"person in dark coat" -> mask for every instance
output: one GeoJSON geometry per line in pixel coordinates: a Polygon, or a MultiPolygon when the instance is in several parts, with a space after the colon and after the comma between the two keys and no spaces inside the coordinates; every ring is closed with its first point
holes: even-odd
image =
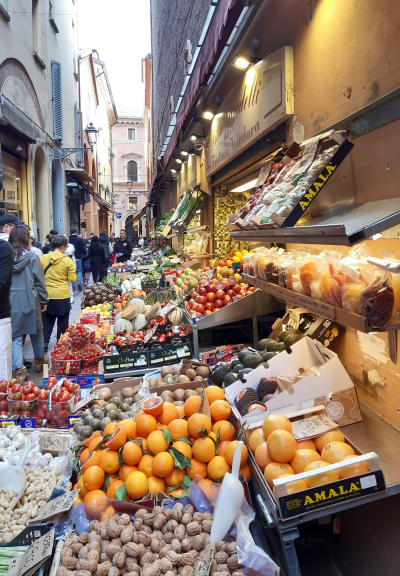
{"type": "Polygon", "coordinates": [[[98,237],[94,235],[91,239],[88,255],[82,258],[83,262],[90,257],[90,267],[93,278],[94,283],[101,281],[103,275],[103,271],[105,264],[105,256],[103,248],[99,241],[98,237]]]}
{"type": "Polygon", "coordinates": [[[104,230],[102,231],[101,231],[99,240],[101,245],[103,248],[105,255],[105,268],[106,270],[109,266],[110,250],[110,241],[104,230]]]}
{"type": "Polygon", "coordinates": [[[126,262],[130,259],[132,252],[132,246],[131,242],[127,239],[126,235],[125,230],[121,230],[119,240],[116,241],[114,245],[114,254],[116,255],[116,259],[117,263],[126,262]]]}
{"type": "Polygon", "coordinates": [[[10,292],[11,288],[13,261],[13,249],[7,240],[0,239],[0,380],[10,380],[12,377],[12,364],[11,360],[12,354],[11,310],[10,292]]]}
{"type": "MultiPolygon", "coordinates": [[[[87,286],[89,282],[91,273],[90,264],[90,257],[87,259],[82,261],[83,282],[85,286],[87,286]]],[[[83,243],[85,247],[87,253],[88,253],[90,242],[88,239],[83,239],[83,243]]]]}
{"type": "MultiPolygon", "coordinates": [[[[69,239],[69,243],[74,246],[74,254],[76,262],[76,266],[77,276],[78,282],[77,280],[78,291],[82,291],[82,257],[86,255],[86,250],[82,240],[77,234],[77,228],[71,228],[70,233],[69,239]]],[[[75,284],[73,284],[71,289],[75,290],[75,284]]]]}
{"type": "Polygon", "coordinates": [[[38,255],[30,249],[29,241],[30,237],[29,229],[25,226],[16,225],[11,231],[9,241],[12,246],[14,258],[11,291],[10,295],[11,305],[12,349],[12,365],[16,378],[21,382],[28,380],[29,376],[23,362],[23,336],[29,333],[34,353],[34,370],[39,372],[43,369],[44,357],[44,345],[43,336],[42,313],[46,308],[48,297],[43,270],[38,255]]]}

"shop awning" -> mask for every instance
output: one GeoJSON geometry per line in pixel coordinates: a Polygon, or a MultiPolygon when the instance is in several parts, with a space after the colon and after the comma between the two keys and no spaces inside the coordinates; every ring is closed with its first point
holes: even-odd
{"type": "Polygon", "coordinates": [[[132,223],[134,223],[144,216],[145,216],[146,212],[146,206],[136,215],[135,215],[132,221],[132,223]]]}
{"type": "Polygon", "coordinates": [[[31,143],[35,143],[41,134],[42,132],[41,128],[36,124],[23,112],[8,99],[7,97],[0,93],[0,124],[6,123],[25,136],[31,143]]]}
{"type": "Polygon", "coordinates": [[[82,182],[94,182],[94,180],[82,167],[78,167],[76,168],[70,168],[65,170],[66,174],[69,174],[75,178],[79,179],[82,182]]]}
{"type": "Polygon", "coordinates": [[[100,197],[96,192],[92,192],[93,197],[94,199],[99,205],[100,206],[104,208],[108,211],[112,213],[116,213],[118,212],[114,210],[109,203],[100,197]]]}

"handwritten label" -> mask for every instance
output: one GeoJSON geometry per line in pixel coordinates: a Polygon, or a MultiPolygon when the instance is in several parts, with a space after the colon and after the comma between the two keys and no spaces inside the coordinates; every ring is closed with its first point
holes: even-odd
{"type": "Polygon", "coordinates": [[[296,440],[300,440],[308,438],[313,438],[338,427],[338,425],[327,416],[323,414],[321,414],[315,417],[299,420],[292,422],[292,434],[296,440]]]}
{"type": "Polygon", "coordinates": [[[74,490],[66,493],[58,497],[43,505],[39,510],[37,516],[29,521],[29,523],[39,523],[39,522],[52,517],[58,514],[68,511],[71,507],[76,497],[80,490],[74,490]]]}
{"type": "Polygon", "coordinates": [[[58,453],[65,450],[69,450],[69,438],[66,436],[58,434],[47,434],[39,439],[39,443],[40,449],[42,453],[48,452],[51,453],[58,453]]]}
{"type": "Polygon", "coordinates": [[[194,576],[208,576],[210,571],[211,564],[213,559],[215,546],[213,545],[208,548],[200,553],[196,559],[194,565],[194,576]]]}
{"type": "Polygon", "coordinates": [[[8,576],[29,576],[35,572],[52,554],[55,530],[52,530],[31,544],[26,552],[22,555],[11,560],[8,572],[8,576]]]}
{"type": "Polygon", "coordinates": [[[168,315],[172,310],[181,304],[181,301],[179,300],[177,301],[168,303],[164,308],[163,307],[159,313],[159,315],[164,317],[168,315]]]}
{"type": "Polygon", "coordinates": [[[99,391],[95,389],[93,389],[89,396],[80,400],[80,401],[76,403],[72,410],[73,413],[75,413],[84,407],[88,405],[93,401],[98,400],[99,396],[99,391]]]}
{"type": "Polygon", "coordinates": [[[297,167],[294,169],[293,174],[300,174],[306,171],[309,167],[313,161],[315,157],[319,140],[319,136],[317,139],[313,140],[306,144],[305,148],[304,153],[297,167]]]}
{"type": "Polygon", "coordinates": [[[271,161],[269,161],[264,163],[263,167],[261,169],[255,185],[255,188],[257,188],[263,184],[267,178],[269,174],[271,166],[271,161]]]}
{"type": "Polygon", "coordinates": [[[146,344],[153,336],[157,330],[158,328],[158,324],[155,324],[149,331],[145,336],[143,340],[144,344],[146,344]]]}

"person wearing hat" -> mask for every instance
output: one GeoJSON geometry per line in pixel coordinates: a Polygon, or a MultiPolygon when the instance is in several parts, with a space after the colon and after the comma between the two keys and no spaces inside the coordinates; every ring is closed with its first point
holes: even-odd
{"type": "Polygon", "coordinates": [[[17,218],[14,214],[5,214],[0,217],[0,224],[1,228],[0,239],[8,241],[9,239],[9,235],[12,229],[16,225],[23,225],[24,223],[17,218]]]}
{"type": "Polygon", "coordinates": [[[30,250],[36,253],[40,259],[43,255],[43,254],[42,250],[39,247],[35,246],[36,242],[35,240],[35,236],[33,232],[30,232],[30,241],[29,239],[30,250]]]}

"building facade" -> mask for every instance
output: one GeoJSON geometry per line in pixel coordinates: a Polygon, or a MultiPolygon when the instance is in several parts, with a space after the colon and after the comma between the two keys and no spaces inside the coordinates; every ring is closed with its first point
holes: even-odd
{"type": "Polygon", "coordinates": [[[118,120],[112,127],[113,182],[113,207],[116,213],[114,223],[116,236],[119,236],[120,229],[125,229],[128,237],[132,238],[145,235],[146,231],[141,218],[136,218],[146,205],[146,196],[148,184],[146,160],[146,138],[143,114],[122,106],[118,111],[118,120]]]}

